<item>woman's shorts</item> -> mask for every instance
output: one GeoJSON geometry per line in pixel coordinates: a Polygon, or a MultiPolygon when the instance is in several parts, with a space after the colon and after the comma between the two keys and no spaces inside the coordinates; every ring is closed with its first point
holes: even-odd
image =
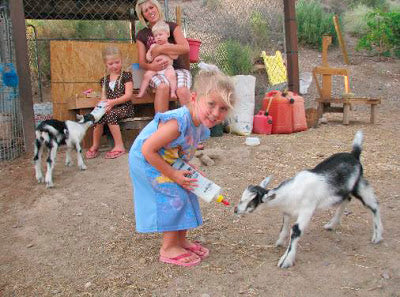
{"type": "MultiPolygon", "coordinates": [[[[183,69],[176,69],[175,71],[177,79],[177,88],[186,87],[189,89],[191,88],[192,80],[191,74],[189,70],[183,69]]],[[[169,85],[169,83],[165,75],[159,74],[155,74],[152,78],[150,82],[150,87],[155,88],[156,88],[162,83],[169,85]]]]}

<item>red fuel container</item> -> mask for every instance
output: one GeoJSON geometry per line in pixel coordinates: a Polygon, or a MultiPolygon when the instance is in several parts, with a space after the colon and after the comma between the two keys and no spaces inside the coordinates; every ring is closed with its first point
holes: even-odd
{"type": "Polygon", "coordinates": [[[292,92],[289,92],[288,96],[290,96],[294,98],[293,109],[293,132],[298,132],[307,130],[307,125],[305,113],[304,100],[302,97],[292,92]]]}
{"type": "Polygon", "coordinates": [[[264,97],[262,109],[266,109],[268,105],[270,99],[272,96],[272,99],[269,110],[269,114],[272,118],[273,123],[272,126],[272,134],[287,134],[293,132],[292,105],[289,98],[284,97],[280,91],[272,91],[268,93],[264,97]]]}
{"type": "Polygon", "coordinates": [[[254,116],[253,121],[253,133],[260,134],[271,134],[272,130],[272,118],[269,114],[267,117],[265,110],[261,110],[254,116]]]}
{"type": "Polygon", "coordinates": [[[268,108],[267,107],[271,97],[272,97],[272,101],[270,105],[269,114],[272,118],[273,123],[272,128],[272,134],[287,134],[289,133],[303,131],[307,129],[306,119],[305,117],[304,100],[302,97],[292,92],[283,93],[275,90],[270,92],[265,95],[263,102],[262,109],[268,108]]]}

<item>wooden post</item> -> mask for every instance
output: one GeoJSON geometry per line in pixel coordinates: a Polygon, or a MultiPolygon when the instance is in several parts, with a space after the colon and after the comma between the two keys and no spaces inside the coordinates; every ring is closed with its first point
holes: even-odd
{"type": "Polygon", "coordinates": [[[329,35],[325,35],[323,36],[322,45],[322,62],[321,66],[328,67],[329,67],[328,60],[328,48],[332,41],[332,37],[329,35]]]}
{"type": "Polygon", "coordinates": [[[299,93],[299,76],[298,55],[297,32],[297,28],[295,16],[295,0],[284,0],[285,33],[286,47],[287,60],[288,76],[288,89],[294,92],[299,93]]]}
{"type": "Polygon", "coordinates": [[[345,41],[342,34],[339,24],[338,16],[336,14],[333,18],[335,28],[338,38],[339,44],[341,48],[344,59],[344,63],[348,65],[350,64],[349,61],[347,52],[346,47],[345,41]]]}
{"type": "Polygon", "coordinates": [[[9,1],[10,9],[10,14],[13,30],[13,38],[15,46],[15,50],[17,71],[19,78],[19,83],[20,109],[22,114],[23,124],[24,138],[25,152],[33,152],[33,145],[35,137],[34,128],[35,128],[34,121],[33,105],[31,84],[28,51],[26,36],[25,18],[24,13],[23,0],[15,0],[9,1]]]}
{"type": "Polygon", "coordinates": [[[176,8],[176,22],[178,26],[181,26],[182,24],[181,9],[182,8],[178,5],[176,8]]]}
{"type": "MultiPolygon", "coordinates": [[[[178,25],[178,26],[182,27],[182,10],[180,6],[178,5],[176,8],[176,22],[178,25]]],[[[182,55],[183,61],[185,65],[188,70],[190,69],[190,65],[189,54],[184,54],[186,55],[182,55]]]]}
{"type": "MultiPolygon", "coordinates": [[[[331,98],[332,84],[332,78],[331,74],[323,74],[322,77],[322,86],[321,90],[322,98],[327,99],[331,98]]],[[[325,67],[329,67],[328,60],[328,48],[332,41],[332,37],[328,35],[324,35],[323,37],[322,46],[322,66],[325,67]]]]}

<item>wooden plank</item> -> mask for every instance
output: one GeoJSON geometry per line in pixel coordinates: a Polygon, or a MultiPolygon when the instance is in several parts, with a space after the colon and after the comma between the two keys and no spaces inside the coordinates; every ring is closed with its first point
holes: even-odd
{"type": "Polygon", "coordinates": [[[335,29],[337,34],[339,43],[343,56],[345,64],[349,65],[350,64],[347,52],[345,41],[342,34],[339,23],[338,17],[336,14],[333,18],[334,24],[335,29]]]}
{"type": "Polygon", "coordinates": [[[327,99],[323,98],[317,98],[316,101],[318,102],[325,103],[344,104],[342,103],[351,104],[367,104],[372,105],[381,104],[381,99],[377,98],[345,98],[347,99],[339,98],[331,98],[327,99]]]}
{"type": "Polygon", "coordinates": [[[328,75],[339,75],[348,76],[349,74],[347,69],[345,68],[336,68],[322,66],[318,66],[314,67],[315,74],[328,75]]]}
{"type": "Polygon", "coordinates": [[[103,62],[102,53],[103,49],[107,46],[116,46],[121,50],[124,70],[130,70],[130,65],[138,61],[137,50],[136,45],[129,42],[97,42],[75,41],[50,41],[50,48],[51,74],[51,92],[53,104],[62,103],[56,106],[56,112],[60,120],[72,119],[73,116],[69,110],[68,103],[70,99],[75,97],[90,88],[100,92],[99,80],[105,73],[105,67],[103,62]]]}

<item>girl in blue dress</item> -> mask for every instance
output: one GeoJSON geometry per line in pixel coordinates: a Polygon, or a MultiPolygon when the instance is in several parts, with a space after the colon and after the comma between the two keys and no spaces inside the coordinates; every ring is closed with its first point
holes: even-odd
{"type": "Polygon", "coordinates": [[[137,232],[162,232],[162,242],[160,250],[160,261],[183,266],[192,266],[198,264],[203,259],[208,256],[209,250],[198,243],[187,241],[187,230],[203,224],[197,196],[190,192],[196,185],[197,180],[187,176],[188,171],[174,169],[172,165],[179,157],[187,162],[192,159],[198,144],[208,138],[210,134],[209,129],[224,120],[235,99],[234,88],[230,78],[219,72],[200,71],[196,78],[190,102],[186,106],[163,113],[157,113],[154,118],[141,132],[135,140],[130,150],[129,157],[130,174],[133,186],[136,226],[137,232]]]}

